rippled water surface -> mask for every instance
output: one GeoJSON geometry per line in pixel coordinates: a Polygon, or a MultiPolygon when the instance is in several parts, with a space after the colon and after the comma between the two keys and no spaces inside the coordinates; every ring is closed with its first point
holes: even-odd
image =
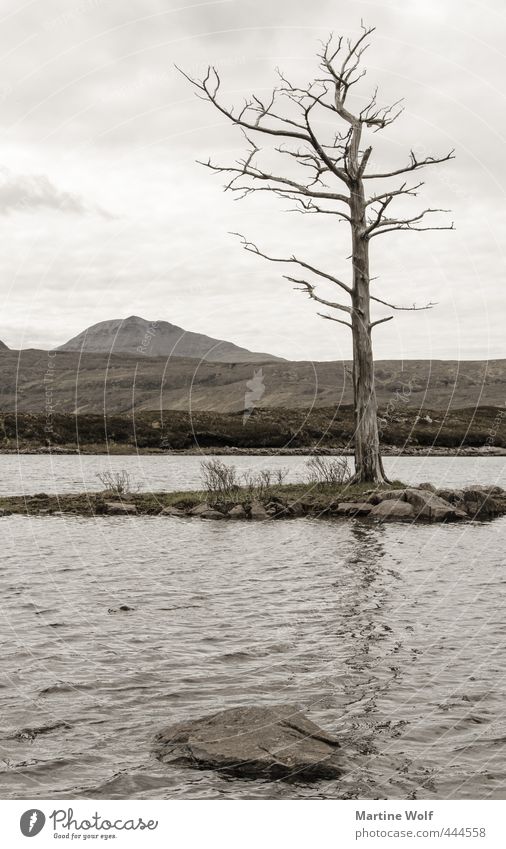
{"type": "Polygon", "coordinates": [[[265,523],[220,523],[152,517],[11,517],[0,519],[3,550],[0,593],[2,608],[1,744],[0,796],[34,798],[85,797],[122,798],[504,798],[506,725],[504,714],[505,670],[506,519],[463,525],[368,525],[359,521],[287,520],[265,523]],[[341,781],[310,785],[222,778],[213,773],[163,767],[150,754],[153,734],[167,724],[229,706],[280,703],[298,703],[313,720],[342,738],[347,773],[341,781]]]}
{"type": "MultiPolygon", "coordinates": [[[[142,491],[187,490],[201,487],[201,465],[204,455],[53,455],[0,455],[0,495],[94,491],[101,488],[99,474],[109,470],[115,472],[124,469],[128,471],[133,484],[142,491]]],[[[506,457],[385,457],[384,466],[391,481],[396,479],[415,484],[430,481],[441,486],[458,486],[475,483],[506,485],[506,457]]],[[[308,458],[303,456],[224,456],[220,460],[236,467],[238,475],[263,469],[283,469],[287,471],[287,482],[301,482],[307,478],[306,465],[308,458]]]]}

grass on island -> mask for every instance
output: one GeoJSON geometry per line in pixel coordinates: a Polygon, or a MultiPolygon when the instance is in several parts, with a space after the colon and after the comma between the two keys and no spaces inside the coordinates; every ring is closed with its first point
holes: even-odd
{"type": "Polygon", "coordinates": [[[126,492],[120,493],[108,490],[78,494],[63,494],[51,495],[43,493],[28,496],[6,496],[0,498],[0,509],[11,513],[29,515],[50,515],[56,513],[63,513],[90,516],[106,512],[105,502],[120,501],[135,505],[139,514],[156,515],[164,508],[169,506],[189,509],[204,502],[214,505],[231,506],[256,500],[266,503],[274,499],[280,499],[284,502],[300,501],[324,509],[343,501],[354,501],[358,500],[373,489],[402,488],[406,485],[398,481],[376,487],[366,484],[356,484],[344,483],[340,484],[298,483],[278,484],[270,486],[259,493],[246,486],[241,486],[227,494],[218,494],[203,490],[164,492],[126,492]]]}

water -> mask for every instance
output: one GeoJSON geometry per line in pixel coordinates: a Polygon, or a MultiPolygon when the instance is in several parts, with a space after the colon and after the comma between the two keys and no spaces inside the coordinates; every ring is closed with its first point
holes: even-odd
{"type": "MultiPolygon", "coordinates": [[[[506,726],[504,715],[505,673],[506,518],[463,525],[369,525],[360,521],[300,519],[261,523],[220,523],[152,517],[10,517],[0,519],[3,552],[0,582],[2,644],[0,798],[504,798],[506,726]],[[315,721],[341,738],[347,771],[342,780],[311,785],[223,778],[216,774],[163,766],[150,754],[154,734],[165,725],[229,706],[295,702],[315,721]]],[[[501,459],[436,459],[440,479],[468,480],[471,467],[482,481],[505,480],[501,459]]],[[[41,490],[42,457],[29,457],[24,479],[41,490]]],[[[193,457],[174,457],[189,481],[196,468],[193,457]]],[[[435,479],[434,469],[419,471],[411,459],[403,461],[413,474],[435,479]]],[[[63,479],[69,457],[50,460],[63,479]]],[[[167,458],[140,458],[149,463],[167,458]]],[[[3,487],[12,485],[3,473],[3,487]]],[[[250,462],[269,458],[240,458],[250,462]]]]}
{"type": "MultiPolygon", "coordinates": [[[[97,475],[105,471],[127,470],[134,485],[141,491],[159,491],[199,489],[202,485],[200,467],[206,455],[131,455],[121,456],[99,455],[0,455],[0,495],[47,493],[66,493],[101,490],[102,486],[97,475]]],[[[497,484],[506,488],[506,457],[388,457],[383,461],[390,480],[397,479],[414,484],[430,481],[441,486],[461,486],[474,483],[497,484]]],[[[223,456],[221,461],[235,466],[239,475],[249,471],[257,472],[261,469],[288,469],[287,482],[305,481],[307,457],[295,456],[223,456]]]]}

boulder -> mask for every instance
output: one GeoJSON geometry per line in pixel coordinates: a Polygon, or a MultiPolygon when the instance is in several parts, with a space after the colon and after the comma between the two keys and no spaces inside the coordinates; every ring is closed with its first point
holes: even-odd
{"type": "Polygon", "coordinates": [[[368,515],[373,508],[373,504],[364,502],[341,502],[335,511],[336,515],[351,516],[361,516],[368,515]]]}
{"type": "Polygon", "coordinates": [[[109,501],[104,503],[105,512],[110,515],[132,515],[137,513],[137,509],[135,505],[118,501],[120,502],[111,502],[109,501]]]}
{"type": "Polygon", "coordinates": [[[200,516],[201,514],[213,509],[207,502],[204,502],[199,504],[194,507],[189,511],[190,515],[195,516],[200,516]]]}
{"type": "Polygon", "coordinates": [[[270,518],[269,514],[263,505],[258,501],[253,501],[251,505],[250,512],[250,518],[252,519],[261,520],[270,518]]]}
{"type": "Polygon", "coordinates": [[[461,503],[463,500],[463,490],[458,489],[440,488],[437,489],[435,494],[439,497],[448,502],[455,505],[461,503]]]}
{"type": "Polygon", "coordinates": [[[297,500],[295,501],[291,501],[287,503],[286,507],[286,511],[291,515],[297,517],[301,517],[305,515],[305,510],[302,502],[297,500]]]}
{"type": "Polygon", "coordinates": [[[429,519],[434,521],[457,520],[461,518],[465,518],[465,515],[454,506],[434,493],[430,491],[418,489],[407,489],[405,492],[405,500],[414,507],[417,518],[429,519]]]}
{"type": "Polygon", "coordinates": [[[231,518],[238,519],[243,519],[247,518],[247,514],[244,509],[243,505],[239,504],[230,509],[227,515],[231,518]]]}
{"type": "Polygon", "coordinates": [[[266,707],[236,707],[191,721],[180,722],[163,730],[156,736],[154,751],[157,758],[167,764],[203,769],[212,769],[231,775],[251,778],[308,780],[333,779],[340,777],[343,771],[337,739],[317,726],[291,705],[278,705],[266,707]]]}
{"type": "Polygon", "coordinates": [[[418,485],[419,489],[435,493],[436,492],[436,488],[433,484],[428,482],[425,482],[418,485]]]}
{"type": "Polygon", "coordinates": [[[400,499],[395,500],[391,499],[387,499],[372,507],[371,511],[368,515],[373,518],[383,521],[394,520],[404,521],[413,520],[415,517],[415,511],[412,505],[400,499]]]}
{"type": "Polygon", "coordinates": [[[470,518],[486,518],[497,515],[504,511],[499,501],[503,491],[498,487],[486,487],[475,485],[465,487],[462,493],[462,501],[459,506],[464,510],[470,518]]]}
{"type": "Polygon", "coordinates": [[[376,495],[380,500],[380,502],[387,500],[405,500],[406,487],[402,489],[386,489],[378,491],[372,496],[376,495]]]}
{"type": "Polygon", "coordinates": [[[221,520],[226,518],[225,514],[219,511],[212,508],[208,508],[208,509],[197,514],[199,518],[204,519],[221,520]]]}
{"type": "Polygon", "coordinates": [[[184,517],[186,516],[185,512],[173,506],[169,506],[162,509],[159,514],[161,516],[180,517],[184,517]]]}
{"type": "Polygon", "coordinates": [[[459,520],[468,516],[455,506],[432,491],[415,488],[407,488],[403,490],[391,490],[383,492],[383,503],[393,500],[405,502],[414,508],[414,518],[436,521],[459,520]]]}
{"type": "Polygon", "coordinates": [[[503,488],[497,485],[471,485],[464,487],[464,492],[474,492],[483,493],[487,495],[501,495],[505,492],[503,488]]]}

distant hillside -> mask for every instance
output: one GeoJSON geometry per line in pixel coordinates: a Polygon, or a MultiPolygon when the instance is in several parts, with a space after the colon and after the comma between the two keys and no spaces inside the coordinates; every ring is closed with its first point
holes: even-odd
{"type": "MultiPolygon", "coordinates": [[[[125,453],[134,451],[197,450],[226,451],[230,449],[287,451],[316,448],[350,451],[353,445],[354,424],[352,406],[341,406],[339,410],[324,408],[308,410],[265,409],[255,410],[247,419],[240,413],[185,412],[173,411],[142,411],[134,415],[117,415],[83,414],[76,416],[66,413],[57,413],[51,418],[52,430],[48,431],[46,413],[0,413],[0,451],[37,450],[48,446],[99,453],[125,453]]],[[[432,450],[475,449],[486,455],[506,449],[506,419],[499,416],[497,408],[488,407],[473,408],[448,412],[425,410],[421,417],[413,409],[390,413],[384,409],[379,411],[382,417],[381,438],[383,446],[395,446],[404,453],[432,450]],[[492,430],[496,434],[491,442],[490,437],[492,430]]]]}
{"type": "MultiPolygon", "coordinates": [[[[50,352],[31,349],[19,352],[7,350],[0,351],[0,411],[40,412],[119,413],[147,410],[206,410],[225,413],[263,407],[268,408],[305,409],[313,407],[334,407],[352,404],[351,364],[347,362],[309,362],[269,361],[262,363],[201,362],[197,359],[144,357],[143,355],[80,353],[65,351],[50,352]]],[[[506,396],[506,361],[378,361],[376,365],[376,384],[379,403],[395,413],[407,408],[437,410],[456,409],[483,406],[504,407],[506,396]]]]}
{"type": "Polygon", "coordinates": [[[126,353],[147,357],[186,357],[217,362],[249,362],[281,359],[266,353],[251,352],[232,343],[189,331],[164,321],[148,321],[137,316],[131,316],[125,319],[115,319],[98,323],[88,328],[58,348],[61,351],[69,351],[110,354],[126,353]]]}
{"type": "Polygon", "coordinates": [[[9,349],[7,345],[2,341],[0,339],[0,351],[8,351],[9,349]]]}

